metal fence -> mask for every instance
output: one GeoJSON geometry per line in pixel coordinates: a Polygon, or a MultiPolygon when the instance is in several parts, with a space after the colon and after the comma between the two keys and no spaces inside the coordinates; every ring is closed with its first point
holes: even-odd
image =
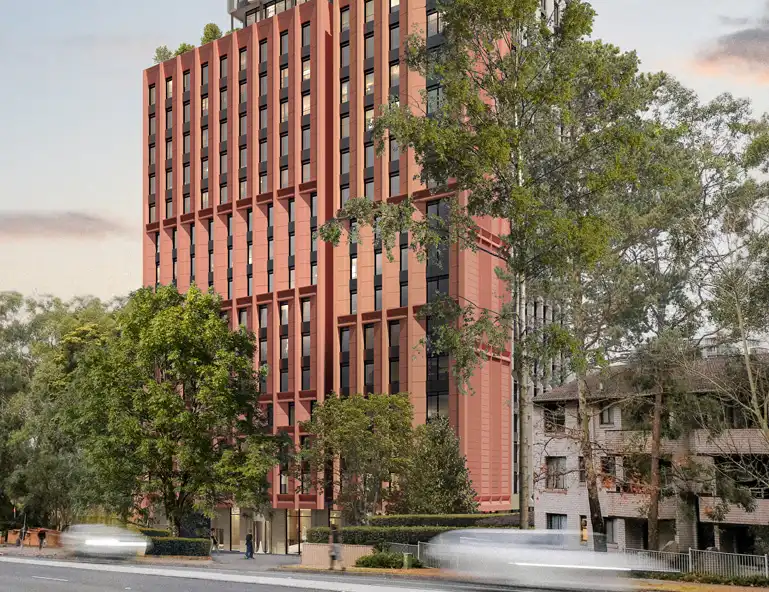
{"type": "Polygon", "coordinates": [[[677,553],[630,549],[626,549],[625,553],[630,559],[631,566],[640,571],[667,571],[716,575],[727,578],[747,578],[761,576],[769,578],[769,556],[728,553],[690,549],[687,553],[677,553]]]}

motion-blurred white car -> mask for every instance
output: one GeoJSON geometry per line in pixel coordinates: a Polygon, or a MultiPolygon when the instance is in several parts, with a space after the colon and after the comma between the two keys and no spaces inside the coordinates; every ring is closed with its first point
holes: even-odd
{"type": "Polygon", "coordinates": [[[546,530],[480,529],[469,529],[445,532],[431,540],[426,550],[428,563],[486,583],[548,589],[618,591],[633,590],[632,582],[627,578],[632,565],[622,553],[599,553],[589,550],[581,542],[581,532],[546,530]]]}
{"type": "Polygon", "coordinates": [[[92,524],[70,526],[61,536],[61,542],[64,549],[76,555],[98,557],[121,558],[134,557],[138,555],[144,555],[148,548],[149,540],[139,533],[120,527],[92,524]]]}

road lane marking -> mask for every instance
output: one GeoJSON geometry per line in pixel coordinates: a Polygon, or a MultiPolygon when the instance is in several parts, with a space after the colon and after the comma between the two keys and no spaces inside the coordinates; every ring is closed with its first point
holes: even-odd
{"type": "Polygon", "coordinates": [[[67,582],[69,581],[67,579],[57,578],[38,576],[30,576],[35,579],[36,579],[52,581],[67,582]]]}
{"type": "Polygon", "coordinates": [[[403,586],[393,586],[374,584],[359,584],[352,581],[337,582],[290,577],[251,576],[234,573],[192,570],[155,568],[119,565],[71,562],[50,560],[39,560],[11,557],[0,557],[0,563],[9,563],[35,566],[119,573],[138,575],[239,583],[257,584],[263,586],[281,587],[326,592],[423,592],[424,588],[411,588],[403,586]]]}

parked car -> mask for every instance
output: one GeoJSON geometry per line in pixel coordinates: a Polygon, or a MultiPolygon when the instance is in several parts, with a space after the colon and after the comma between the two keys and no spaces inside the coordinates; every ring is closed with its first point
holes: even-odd
{"type": "Polygon", "coordinates": [[[631,569],[630,563],[622,553],[599,553],[589,550],[581,540],[581,532],[548,530],[480,529],[467,529],[447,532],[432,539],[426,550],[429,563],[484,583],[535,588],[616,592],[633,589],[632,583],[627,577],[631,569]]]}
{"type": "Polygon", "coordinates": [[[61,542],[64,549],[76,555],[98,557],[121,558],[133,557],[145,554],[148,548],[149,540],[139,533],[121,527],[96,524],[85,524],[83,525],[71,525],[61,536],[61,542]]]}

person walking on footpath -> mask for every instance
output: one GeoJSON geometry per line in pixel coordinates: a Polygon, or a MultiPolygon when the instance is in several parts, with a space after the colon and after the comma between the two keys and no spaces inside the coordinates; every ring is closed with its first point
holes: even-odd
{"type": "Polygon", "coordinates": [[[45,546],[46,540],[46,532],[45,530],[41,528],[38,532],[39,549],[41,552],[44,546],[45,546]]]}
{"type": "Polygon", "coordinates": [[[337,562],[339,563],[342,571],[344,571],[346,567],[342,564],[341,551],[341,536],[336,524],[332,524],[330,528],[329,539],[330,566],[329,569],[333,571],[337,562]]]}
{"type": "Polygon", "coordinates": [[[245,543],[246,547],[246,551],[245,558],[248,559],[253,559],[254,557],[253,537],[250,532],[246,537],[245,543]]]}
{"type": "Polygon", "coordinates": [[[216,538],[215,531],[213,528],[210,535],[211,541],[211,554],[218,553],[218,542],[216,538]]]}

